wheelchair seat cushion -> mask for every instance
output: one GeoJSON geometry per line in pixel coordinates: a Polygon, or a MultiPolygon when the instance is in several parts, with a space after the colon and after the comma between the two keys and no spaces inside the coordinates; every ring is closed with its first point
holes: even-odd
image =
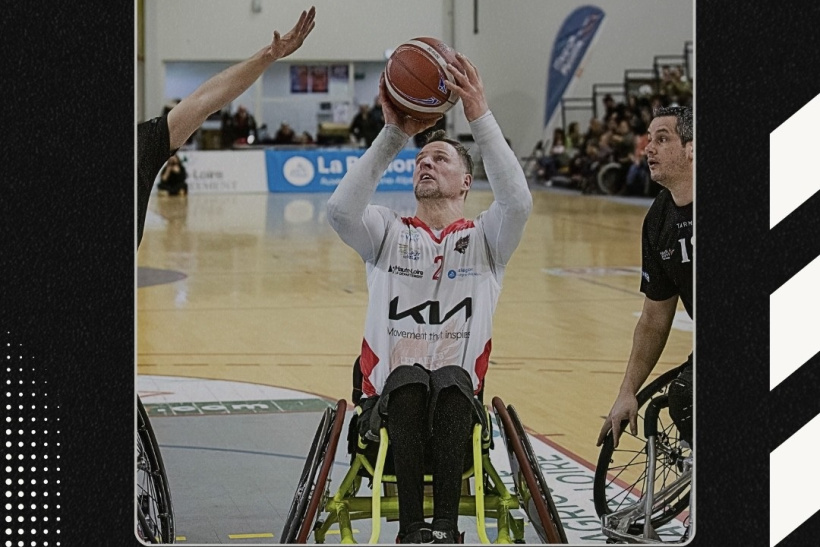
{"type": "Polygon", "coordinates": [[[400,366],[393,370],[388,377],[381,395],[376,397],[361,398],[359,405],[361,409],[358,420],[360,437],[369,441],[379,442],[379,430],[389,419],[387,410],[390,392],[398,388],[412,384],[423,384],[427,390],[428,424],[432,424],[432,420],[436,407],[438,397],[442,390],[455,387],[466,397],[471,401],[472,405],[475,423],[481,423],[483,428],[487,430],[487,417],[482,403],[474,394],[471,380],[467,372],[459,366],[449,366],[431,371],[424,368],[418,364],[411,366],[400,366]]]}

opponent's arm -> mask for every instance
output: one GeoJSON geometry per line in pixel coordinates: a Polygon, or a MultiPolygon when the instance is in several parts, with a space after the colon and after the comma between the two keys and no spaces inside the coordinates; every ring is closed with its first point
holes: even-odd
{"type": "Polygon", "coordinates": [[[636,395],[654,368],[666,344],[677,307],[678,295],[665,300],[658,301],[645,298],[642,312],[633,335],[633,344],[626,371],[615,402],[600,431],[597,444],[601,444],[611,428],[613,433],[614,446],[617,447],[622,430],[622,422],[627,419],[633,436],[637,434],[637,413],[638,407],[636,395]]]}
{"type": "Polygon", "coordinates": [[[172,108],[168,115],[168,122],[171,150],[176,150],[199,128],[209,115],[219,110],[246,91],[268,66],[277,60],[289,55],[298,49],[315,26],[315,8],[311,7],[308,11],[303,11],[297,23],[289,32],[282,37],[278,31],[274,31],[273,41],[250,58],[221,72],[205,82],[189,96],[172,108]]]}

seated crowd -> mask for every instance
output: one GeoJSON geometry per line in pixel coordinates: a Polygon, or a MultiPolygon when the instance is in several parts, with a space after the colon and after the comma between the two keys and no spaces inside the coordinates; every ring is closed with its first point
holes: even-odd
{"type": "Polygon", "coordinates": [[[659,87],[660,92],[652,95],[629,94],[626,103],[617,103],[611,95],[606,95],[603,100],[605,110],[601,119],[592,117],[585,132],[581,133],[578,122],[571,122],[565,130],[560,127],[554,129],[552,139],[545,144],[539,141],[533,154],[536,164],[536,181],[548,184],[560,185],[578,189],[585,193],[600,192],[597,179],[602,167],[615,163],[620,164],[620,175],[623,181],[619,193],[627,195],[655,195],[659,188],[649,177],[644,151],[647,141],[647,129],[652,118],[652,112],[659,107],[692,105],[691,83],[680,80],[680,70],[665,67],[659,87]]]}

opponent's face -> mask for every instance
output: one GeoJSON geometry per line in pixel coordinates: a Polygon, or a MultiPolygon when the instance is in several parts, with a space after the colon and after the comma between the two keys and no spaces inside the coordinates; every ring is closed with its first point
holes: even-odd
{"type": "Polygon", "coordinates": [[[648,132],[648,141],[645,151],[652,180],[667,188],[682,181],[692,180],[693,145],[691,141],[684,145],[676,131],[676,118],[672,116],[655,117],[650,124],[648,132]]]}
{"type": "Polygon", "coordinates": [[[415,195],[417,199],[430,199],[449,198],[465,194],[469,189],[472,178],[466,171],[460,157],[454,147],[446,142],[436,141],[424,146],[417,156],[413,178],[415,195]]]}

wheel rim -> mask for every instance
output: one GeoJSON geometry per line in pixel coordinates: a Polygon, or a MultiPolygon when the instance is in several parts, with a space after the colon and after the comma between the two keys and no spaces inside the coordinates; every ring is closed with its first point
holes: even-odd
{"type": "MultiPolygon", "coordinates": [[[[646,443],[644,439],[631,434],[625,423],[618,448],[614,449],[611,431],[604,439],[595,473],[594,486],[594,503],[598,516],[609,514],[642,498],[647,464],[646,443]]],[[[654,487],[656,492],[681,475],[683,459],[691,457],[691,450],[681,445],[677,430],[669,417],[668,409],[661,412],[656,445],[658,453],[654,487]]],[[[661,375],[638,393],[638,431],[643,431],[644,411],[649,400],[667,391],[669,383],[678,375],[684,364],[661,375]]],[[[688,507],[690,489],[688,488],[652,514],[651,520],[656,529],[666,524],[688,507]]],[[[644,519],[640,519],[628,529],[630,534],[642,534],[644,519]]]]}
{"type": "Polygon", "coordinates": [[[137,532],[141,539],[154,543],[174,543],[174,523],[172,503],[166,473],[157,442],[146,411],[138,398],[138,415],[136,477],[138,520],[137,532]]]}

